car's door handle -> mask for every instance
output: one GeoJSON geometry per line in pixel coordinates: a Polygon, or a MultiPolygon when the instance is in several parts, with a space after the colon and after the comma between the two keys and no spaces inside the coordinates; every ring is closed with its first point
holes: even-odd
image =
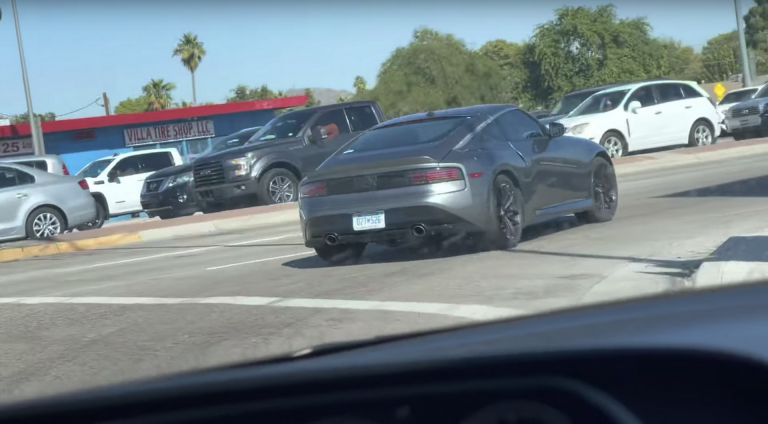
{"type": "Polygon", "coordinates": [[[684,107],[687,109],[693,108],[692,107],[692,105],[689,105],[684,107]]]}
{"type": "Polygon", "coordinates": [[[662,111],[659,111],[655,112],[655,115],[658,115],[662,113],[662,111]]]}
{"type": "Polygon", "coordinates": [[[20,199],[26,198],[27,196],[27,194],[25,193],[16,193],[16,197],[20,199]]]}
{"type": "Polygon", "coordinates": [[[102,180],[96,180],[98,181],[94,181],[94,185],[102,185],[106,183],[102,180]]]}

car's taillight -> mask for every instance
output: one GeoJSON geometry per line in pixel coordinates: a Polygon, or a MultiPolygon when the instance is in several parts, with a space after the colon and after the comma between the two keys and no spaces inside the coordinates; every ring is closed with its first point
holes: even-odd
{"type": "Polygon", "coordinates": [[[89,186],[86,180],[81,180],[79,181],[78,182],[79,186],[84,190],[89,190],[89,186]]]}
{"type": "Polygon", "coordinates": [[[63,164],[62,167],[63,176],[64,175],[70,175],[70,174],[66,165],[67,164],[63,164]]]}
{"type": "Polygon", "coordinates": [[[300,197],[310,197],[323,196],[327,194],[327,187],[325,182],[316,182],[300,186],[300,197]]]}
{"type": "Polygon", "coordinates": [[[410,181],[412,185],[416,185],[438,183],[454,181],[459,181],[463,179],[463,176],[461,170],[457,168],[446,168],[444,169],[439,169],[424,171],[418,171],[410,173],[410,181]]]}

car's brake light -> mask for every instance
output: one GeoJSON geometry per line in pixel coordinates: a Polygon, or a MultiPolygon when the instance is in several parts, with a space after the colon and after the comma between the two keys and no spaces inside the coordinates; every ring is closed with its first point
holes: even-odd
{"type": "Polygon", "coordinates": [[[323,196],[327,194],[327,187],[325,182],[315,182],[304,185],[300,187],[300,197],[310,197],[323,196]]]}
{"type": "Polygon", "coordinates": [[[63,164],[62,167],[63,176],[64,175],[70,175],[70,174],[66,165],[67,164],[63,164]]]}
{"type": "Polygon", "coordinates": [[[86,180],[79,180],[78,183],[80,187],[84,190],[89,190],[89,186],[86,180]]]}
{"type": "Polygon", "coordinates": [[[425,171],[418,171],[411,173],[410,178],[411,184],[416,185],[438,183],[454,181],[459,181],[463,179],[463,176],[461,170],[457,168],[446,168],[444,169],[440,169],[425,171]]]}

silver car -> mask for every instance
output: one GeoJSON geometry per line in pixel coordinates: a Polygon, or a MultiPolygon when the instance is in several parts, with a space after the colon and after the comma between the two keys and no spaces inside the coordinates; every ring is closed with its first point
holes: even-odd
{"type": "Polygon", "coordinates": [[[25,166],[11,163],[0,163],[0,240],[31,238],[36,239],[52,237],[69,229],[94,221],[97,214],[96,204],[89,190],[87,182],[83,179],[71,176],[59,176],[25,166]]]}
{"type": "Polygon", "coordinates": [[[13,163],[30,167],[58,175],[70,175],[69,171],[66,165],[58,155],[31,155],[0,158],[0,164],[7,163],[13,163]]]}

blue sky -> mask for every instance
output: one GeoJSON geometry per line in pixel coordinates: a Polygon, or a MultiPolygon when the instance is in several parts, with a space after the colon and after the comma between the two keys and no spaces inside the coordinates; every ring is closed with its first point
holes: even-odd
{"type": "MultiPolygon", "coordinates": [[[[34,108],[38,112],[51,112],[62,115],[87,105],[107,91],[113,106],[126,97],[139,95],[141,86],[154,77],[177,83],[175,99],[192,99],[190,75],[170,53],[182,32],[197,32],[208,52],[197,73],[198,101],[222,102],[236,84],[267,85],[274,89],[320,87],[350,90],[354,76],[363,75],[372,85],[380,65],[394,48],[407,44],[415,27],[426,26],[457,35],[476,48],[491,39],[526,40],[537,25],[552,18],[554,8],[565,5],[599,5],[607,1],[442,0],[332,1],[162,0],[17,0],[34,108]]],[[[671,37],[698,48],[713,36],[736,28],[733,0],[712,0],[706,1],[614,0],[621,17],[647,16],[657,35],[671,37]]],[[[26,110],[16,39],[9,0],[0,0],[3,16],[0,26],[0,114],[16,114],[26,110]]],[[[66,117],[101,115],[103,110],[94,105],[66,117]]],[[[744,12],[753,4],[744,0],[744,12]]]]}

